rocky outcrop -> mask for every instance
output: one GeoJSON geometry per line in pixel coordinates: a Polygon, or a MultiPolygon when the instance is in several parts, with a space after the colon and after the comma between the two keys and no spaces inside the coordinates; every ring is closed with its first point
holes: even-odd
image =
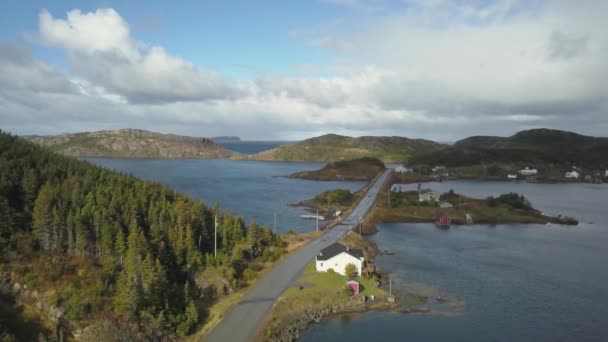
{"type": "Polygon", "coordinates": [[[52,325],[56,327],[56,338],[61,339],[68,332],[72,330],[72,325],[64,315],[64,310],[52,304],[50,298],[34,289],[30,289],[27,285],[19,283],[14,273],[4,272],[0,274],[0,294],[14,298],[16,305],[25,305],[35,310],[43,320],[47,322],[49,326],[52,325]]]}
{"type": "Polygon", "coordinates": [[[135,129],[122,129],[120,130],[63,134],[48,136],[25,136],[24,138],[42,146],[46,146],[62,154],[77,157],[102,157],[135,158],[188,159],[232,158],[237,154],[230,151],[217,144],[208,138],[181,136],[170,134],[164,134],[135,129]]]}
{"type": "Polygon", "coordinates": [[[298,340],[306,329],[312,324],[321,322],[322,319],[328,316],[333,315],[356,312],[363,312],[368,310],[368,306],[365,301],[365,298],[361,296],[354,296],[339,303],[315,306],[312,305],[301,313],[295,313],[290,317],[283,318],[274,331],[270,332],[266,340],[270,342],[292,342],[298,340]]]}

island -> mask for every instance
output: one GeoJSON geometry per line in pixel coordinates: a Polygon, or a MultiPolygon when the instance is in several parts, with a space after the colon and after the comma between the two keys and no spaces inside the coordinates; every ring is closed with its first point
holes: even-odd
{"type": "Polygon", "coordinates": [[[400,189],[401,185],[388,182],[384,189],[385,193],[389,192],[389,196],[379,196],[374,206],[364,221],[362,230],[366,234],[374,233],[377,229],[375,225],[379,223],[434,223],[445,228],[451,225],[470,225],[474,224],[483,225],[514,224],[547,224],[578,225],[578,219],[566,216],[549,216],[534,208],[528,199],[516,193],[509,193],[492,196],[483,199],[473,198],[458,194],[451,190],[445,193],[439,193],[430,188],[421,188],[417,190],[400,189]]]}
{"type": "Polygon", "coordinates": [[[141,158],[170,159],[207,159],[236,157],[238,153],[230,151],[208,138],[182,136],[171,134],[164,134],[137,129],[120,129],[92,132],[72,133],[44,136],[24,136],[24,138],[39,145],[47,147],[54,151],[68,156],[79,157],[141,158]]]}
{"type": "Polygon", "coordinates": [[[237,136],[216,136],[209,138],[214,142],[218,143],[229,142],[241,142],[242,140],[237,136]]]}
{"type": "Polygon", "coordinates": [[[290,175],[287,177],[294,178],[298,178],[311,180],[324,181],[346,180],[353,181],[371,181],[382,172],[386,168],[383,162],[376,158],[366,157],[342,161],[331,162],[327,164],[319,170],[297,172],[290,175]]]}

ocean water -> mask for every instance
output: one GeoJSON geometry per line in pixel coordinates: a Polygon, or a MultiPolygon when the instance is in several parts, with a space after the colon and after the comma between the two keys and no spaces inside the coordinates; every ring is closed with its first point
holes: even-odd
{"type": "Polygon", "coordinates": [[[512,191],[520,193],[529,198],[534,206],[548,213],[570,215],[579,218],[583,223],[576,227],[547,225],[454,226],[446,230],[427,224],[383,224],[372,238],[381,248],[396,252],[394,256],[379,256],[376,261],[378,267],[391,272],[394,286],[402,292],[415,292],[447,298],[448,304],[432,304],[430,314],[401,314],[390,312],[374,312],[358,315],[332,318],[312,327],[301,341],[368,341],[373,339],[389,341],[608,341],[608,185],[576,184],[543,184],[465,181],[423,184],[443,193],[452,189],[459,193],[480,198],[512,191]]]}
{"type": "Polygon", "coordinates": [[[90,162],[111,169],[131,174],[144,179],[159,182],[202,201],[209,206],[219,203],[221,208],[244,217],[247,222],[255,221],[259,224],[274,227],[274,215],[277,214],[277,232],[292,230],[298,232],[304,232],[316,229],[316,221],[301,219],[299,215],[309,213],[303,208],[288,205],[312,198],[323,191],[340,188],[355,191],[364,186],[365,182],[340,182],[336,181],[320,182],[281,177],[298,171],[319,169],[325,164],[319,163],[293,163],[250,161],[236,161],[224,159],[200,160],[152,160],[130,159],[85,158],[90,162]]]}
{"type": "Polygon", "coordinates": [[[292,141],[228,141],[226,142],[218,142],[218,144],[224,147],[229,150],[245,154],[253,154],[272,149],[284,144],[294,143],[292,141]]]}

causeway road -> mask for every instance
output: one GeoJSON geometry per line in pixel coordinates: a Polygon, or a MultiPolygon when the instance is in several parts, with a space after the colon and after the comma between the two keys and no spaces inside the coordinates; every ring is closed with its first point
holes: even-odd
{"type": "Polygon", "coordinates": [[[360,217],[364,217],[371,207],[382,186],[393,169],[386,169],[373,183],[366,194],[349,216],[336,226],[298,250],[283,261],[254,284],[241,301],[228,311],[218,326],[202,339],[203,341],[218,342],[228,342],[251,341],[258,330],[258,326],[275,302],[284,291],[301,272],[308,263],[324,248],[337,241],[357,224],[360,217]]]}

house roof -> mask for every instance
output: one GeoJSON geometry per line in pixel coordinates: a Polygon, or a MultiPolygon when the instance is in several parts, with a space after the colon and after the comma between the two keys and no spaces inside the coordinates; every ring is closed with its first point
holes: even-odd
{"type": "Polygon", "coordinates": [[[317,255],[317,260],[328,260],[344,252],[358,259],[364,257],[362,250],[358,249],[353,249],[343,245],[336,242],[321,250],[318,256],[317,255]]]}
{"type": "Polygon", "coordinates": [[[424,188],[426,189],[422,189],[420,192],[420,194],[432,193],[436,193],[434,191],[429,188],[424,188]]]}

